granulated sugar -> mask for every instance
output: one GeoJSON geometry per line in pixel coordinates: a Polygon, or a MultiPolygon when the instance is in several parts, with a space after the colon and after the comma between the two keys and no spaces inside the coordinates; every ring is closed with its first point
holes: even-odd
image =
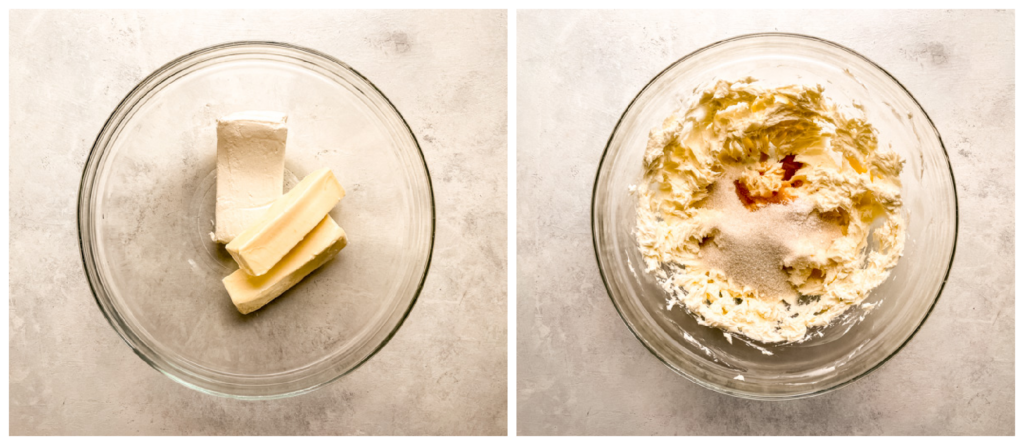
{"type": "Polygon", "coordinates": [[[836,225],[822,220],[812,209],[808,202],[799,199],[783,204],[769,204],[754,211],[748,210],[740,201],[736,193],[734,182],[743,171],[739,168],[731,168],[711,187],[711,194],[702,207],[720,212],[719,216],[711,222],[717,229],[712,240],[703,244],[700,256],[707,267],[721,270],[737,284],[755,289],[763,300],[772,301],[796,296],[797,292],[788,281],[788,275],[783,269],[786,259],[804,255],[811,255],[828,247],[832,240],[839,236],[841,229],[836,225]]]}

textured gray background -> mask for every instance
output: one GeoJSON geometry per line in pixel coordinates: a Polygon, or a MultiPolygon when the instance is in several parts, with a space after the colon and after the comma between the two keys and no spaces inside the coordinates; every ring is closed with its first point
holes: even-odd
{"type": "Polygon", "coordinates": [[[517,18],[517,255],[518,433],[529,434],[1014,434],[1014,12],[980,11],[882,12],[878,11],[560,12],[519,11],[517,18]],[[885,68],[913,93],[938,127],[950,156],[959,193],[960,227],[955,262],[943,295],[922,329],[896,357],[868,377],[824,396],[789,402],[755,402],[729,397],[701,388],[668,370],[635,339],[615,312],[599,276],[591,242],[589,204],[598,162],[611,131],[627,104],[650,79],[675,60],[703,46],[734,35],[775,30],[816,35],[854,49],[885,68]]]}
{"type": "Polygon", "coordinates": [[[465,12],[288,12],[67,12],[11,11],[10,16],[10,433],[18,434],[506,434],[507,417],[507,162],[507,15],[505,11],[465,12]],[[94,138],[115,106],[144,76],[178,56],[211,44],[244,39],[278,40],[317,49],[345,61],[373,81],[400,110],[419,139],[433,177],[437,220],[433,261],[424,290],[410,316],[388,346],[352,374],[311,394],[279,401],[243,402],[203,395],[172,382],[139,359],[104,320],[91,295],[80,261],[75,214],[80,174],[94,138]]]}

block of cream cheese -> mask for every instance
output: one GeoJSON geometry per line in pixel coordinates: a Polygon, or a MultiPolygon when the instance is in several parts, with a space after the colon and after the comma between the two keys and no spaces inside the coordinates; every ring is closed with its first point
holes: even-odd
{"type": "Polygon", "coordinates": [[[243,314],[248,314],[260,308],[279,296],[300,281],[307,275],[331,259],[347,245],[347,237],[345,233],[330,216],[326,216],[320,222],[306,237],[265,274],[256,277],[246,274],[241,268],[222,280],[236,308],[243,314]]]}
{"type": "Polygon", "coordinates": [[[291,190],[272,204],[260,219],[237,236],[225,248],[247,274],[254,276],[260,276],[266,273],[313,229],[344,196],[345,192],[330,169],[325,168],[310,173],[291,190]]]}
{"type": "Polygon", "coordinates": [[[259,220],[273,202],[282,196],[285,147],[287,132],[287,117],[283,112],[247,111],[232,114],[217,120],[217,197],[215,213],[215,241],[222,243],[228,243],[246,228],[259,220]]]}

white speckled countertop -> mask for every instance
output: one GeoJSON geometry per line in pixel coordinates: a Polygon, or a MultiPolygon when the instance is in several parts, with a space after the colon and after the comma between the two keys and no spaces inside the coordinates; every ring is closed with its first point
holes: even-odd
{"type": "Polygon", "coordinates": [[[10,433],[16,435],[55,434],[257,434],[278,435],[301,434],[445,434],[504,435],[507,423],[507,259],[507,144],[507,13],[503,11],[200,11],[196,12],[16,11],[10,12],[10,433]],[[108,325],[90,294],[78,248],[76,208],[81,171],[97,133],[117,104],[144,77],[174,58],[203,47],[232,40],[275,40],[310,47],[345,61],[375,83],[399,109],[418,138],[433,177],[436,211],[436,236],[433,260],[424,290],[406,322],[387,346],[352,374],[308,395],[276,401],[244,402],[203,395],[176,384],[142,362],[108,325]]]}
{"type": "Polygon", "coordinates": [[[788,434],[1014,434],[1014,15],[1012,11],[714,11],[519,11],[517,18],[517,195],[518,434],[696,434],[788,434]],[[959,194],[960,228],[955,259],[947,286],[927,322],[899,354],[872,374],[840,390],[817,397],[786,402],[758,402],[729,397],[702,388],[673,373],[642,346],[619,318],[602,285],[591,242],[590,199],[596,170],[609,135],[630,100],[656,74],[677,59],[701,47],[735,35],[768,31],[796,32],[827,38],[865,55],[893,74],[918,100],[939,129],[950,157],[959,194]]]}

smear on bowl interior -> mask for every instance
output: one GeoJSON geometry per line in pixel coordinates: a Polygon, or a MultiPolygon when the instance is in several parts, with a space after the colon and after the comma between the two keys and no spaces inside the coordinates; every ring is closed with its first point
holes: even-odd
{"type": "Polygon", "coordinates": [[[750,78],[732,82],[722,80],[695,95],[691,103],[665,119],[661,128],[651,131],[644,159],[644,177],[635,190],[638,198],[636,236],[649,273],[653,273],[670,295],[667,307],[684,306],[700,323],[766,343],[800,341],[811,327],[824,326],[851,307],[862,302],[885,279],[901,257],[904,243],[900,175],[904,160],[889,147],[879,148],[876,129],[862,117],[849,116],[827,97],[823,87],[798,85],[773,87],[750,78]]]}

